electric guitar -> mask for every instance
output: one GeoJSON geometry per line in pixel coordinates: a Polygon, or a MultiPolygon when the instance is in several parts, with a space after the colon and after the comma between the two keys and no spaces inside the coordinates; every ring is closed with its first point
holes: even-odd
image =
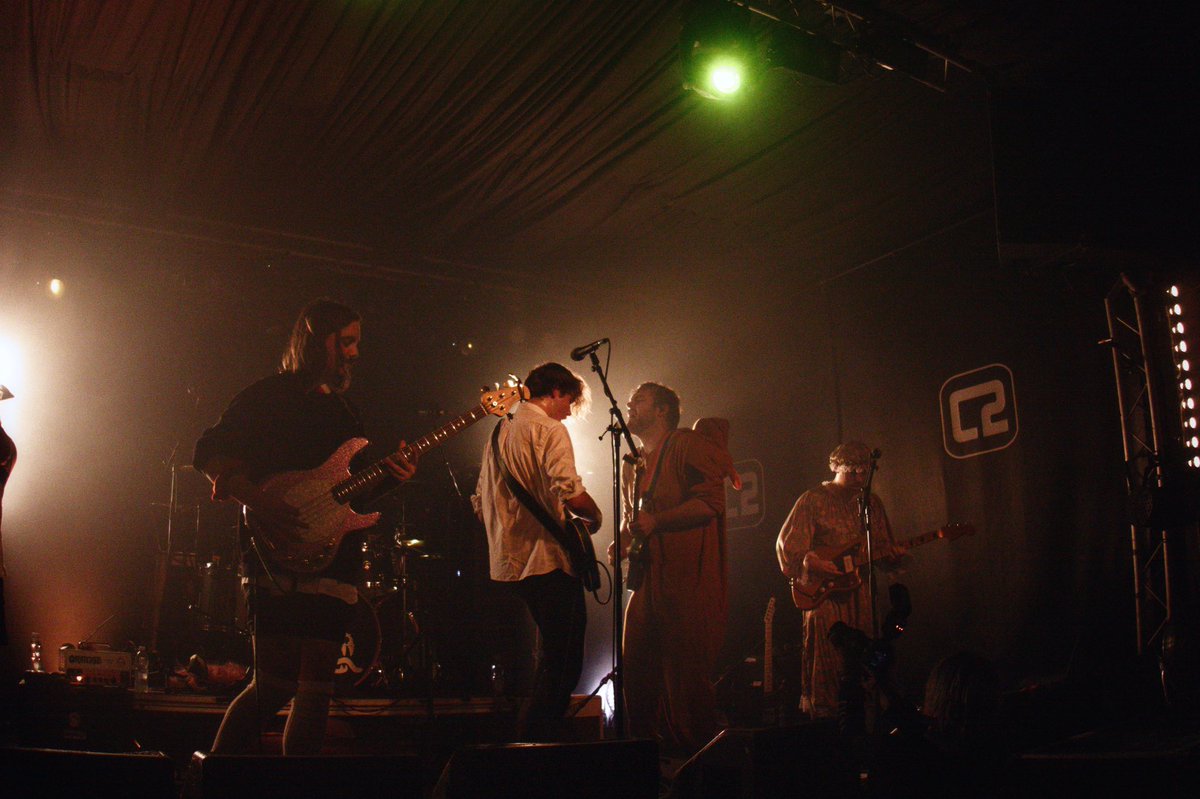
{"type": "Polygon", "coordinates": [[[565,517],[560,529],[551,531],[568,556],[574,570],[587,591],[595,591],[601,586],[599,568],[591,535],[592,531],[585,520],[573,512],[569,506],[564,505],[565,517]]]}
{"type": "MultiPolygon", "coordinates": [[[[285,472],[268,477],[259,487],[299,510],[299,519],[305,526],[286,534],[257,521],[252,511],[246,508],[246,519],[256,537],[261,552],[276,565],[294,573],[313,574],[320,572],[332,562],[345,535],[353,531],[374,525],[380,516],[379,512],[359,514],[350,507],[350,501],[382,483],[391,473],[381,460],[353,474],[349,472],[350,460],[369,442],[363,438],[352,438],[343,443],[322,465],[314,469],[285,472]]],[[[518,404],[529,398],[529,388],[511,383],[482,393],[476,406],[420,439],[398,450],[395,454],[411,460],[487,416],[505,416],[518,404]]]]}
{"type": "MultiPolygon", "coordinates": [[[[814,550],[817,555],[840,566],[844,574],[804,582],[801,578],[791,578],[791,592],[795,606],[802,610],[813,610],[831,595],[853,591],[862,584],[862,569],[884,558],[879,554],[868,563],[863,542],[856,542],[851,544],[818,548],[814,550]]],[[[970,524],[953,523],[897,543],[909,549],[940,539],[952,540],[976,532],[970,524]]]]}
{"type": "MultiPolygon", "coordinates": [[[[625,585],[626,589],[633,591],[638,590],[643,583],[649,566],[649,556],[647,536],[631,531],[631,540],[626,555],[627,569],[625,585]]],[[[635,472],[633,486],[639,486],[645,463],[644,457],[638,456],[635,461],[635,472]]],[[[630,527],[636,521],[643,498],[637,497],[632,509],[630,521],[630,527]]]]}

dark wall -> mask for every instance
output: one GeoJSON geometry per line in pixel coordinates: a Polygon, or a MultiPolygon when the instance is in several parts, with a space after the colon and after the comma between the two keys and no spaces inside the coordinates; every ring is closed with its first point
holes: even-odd
{"type": "MultiPolygon", "coordinates": [[[[1002,662],[1011,682],[1066,671],[1079,648],[1101,639],[1120,650],[1134,641],[1123,632],[1131,618],[1116,408],[1106,354],[1100,347],[1107,276],[1089,270],[1022,272],[996,266],[994,229],[984,217],[825,284],[812,286],[748,259],[738,268],[706,263],[702,279],[661,283],[654,268],[636,264],[632,291],[607,288],[569,298],[433,280],[392,282],[316,269],[292,259],[83,230],[25,230],[8,241],[6,311],[23,333],[30,373],[19,425],[5,423],[22,447],[22,462],[7,490],[5,524],[10,631],[19,643],[35,628],[51,643],[81,639],[112,615],[98,639],[119,642],[144,637],[153,554],[165,535],[171,465],[189,462],[193,440],[241,386],[273,369],[296,311],[311,297],[331,293],[359,307],[365,316],[364,357],[354,389],[378,449],[425,433],[472,404],[481,386],[550,358],[565,361],[571,347],[604,336],[613,338],[612,387],[620,403],[642,379],[664,380],[684,396],[684,424],[710,414],[730,418],[733,456],[762,463],[761,523],[730,532],[732,615],[724,667],[759,651],[766,598],[787,596],[774,556],[774,537],[800,492],[828,476],[826,457],[839,440],[859,437],[884,450],[876,483],[898,536],[905,537],[956,521],[975,525],[975,536],[916,550],[903,576],[916,606],[901,652],[906,675],[918,685],[934,661],[954,647],[970,646],[1002,662]],[[997,362],[1011,369],[1019,424],[1017,439],[1007,449],[959,460],[944,452],[938,394],[945,380],[997,362]],[[52,302],[36,281],[51,270],[68,280],[68,295],[52,302]]],[[[482,539],[450,477],[469,495],[489,422],[484,422],[426,456],[418,482],[384,506],[386,522],[407,520],[421,537],[483,579],[482,539]]],[[[592,418],[572,428],[584,481],[603,508],[611,507],[606,401],[585,363],[595,402],[592,418]]],[[[589,689],[608,670],[611,607],[590,605],[589,665],[580,688],[589,689]]],[[[456,604],[466,630],[484,616],[456,604]]],[[[595,540],[601,552],[611,538],[611,523],[595,540]]],[[[787,629],[787,607],[780,606],[780,631],[787,629]]]]}

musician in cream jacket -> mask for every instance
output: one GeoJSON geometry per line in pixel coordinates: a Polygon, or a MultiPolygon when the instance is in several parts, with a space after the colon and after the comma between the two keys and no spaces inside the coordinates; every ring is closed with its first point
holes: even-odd
{"type": "Polygon", "coordinates": [[[499,460],[551,520],[563,524],[566,507],[584,520],[593,534],[600,526],[601,512],[584,485],[576,467],[572,444],[563,419],[586,412],[589,396],[587,385],[579,375],[552,361],[534,368],[523,382],[530,389],[531,400],[518,407],[510,420],[503,420],[485,447],[478,484],[471,503],[487,530],[491,579],[521,597],[538,628],[541,643],[532,695],[523,706],[518,721],[517,738],[532,741],[555,741],[564,738],[564,717],[582,670],[586,621],[583,585],[561,543],[515,495],[505,483],[499,460]]]}

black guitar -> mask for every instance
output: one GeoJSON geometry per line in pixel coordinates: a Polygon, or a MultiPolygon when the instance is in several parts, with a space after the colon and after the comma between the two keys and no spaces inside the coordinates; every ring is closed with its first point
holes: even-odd
{"type": "Polygon", "coordinates": [[[569,506],[563,506],[566,512],[563,525],[551,531],[568,556],[574,571],[588,591],[596,591],[600,586],[599,568],[591,535],[591,530],[585,520],[573,512],[569,506]]]}
{"type": "MultiPolygon", "coordinates": [[[[644,581],[649,565],[648,537],[643,534],[631,532],[631,540],[626,556],[627,566],[625,587],[632,592],[640,588],[644,581]]],[[[634,486],[639,486],[645,463],[644,458],[639,456],[635,461],[634,486]]],[[[642,497],[636,497],[632,509],[630,521],[630,529],[636,520],[642,503],[642,497]]]]}

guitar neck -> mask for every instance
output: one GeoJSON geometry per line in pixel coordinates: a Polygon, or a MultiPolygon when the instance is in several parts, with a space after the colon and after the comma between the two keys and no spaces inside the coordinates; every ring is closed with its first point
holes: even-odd
{"type": "MultiPolygon", "coordinates": [[[[897,543],[908,549],[911,549],[929,543],[942,537],[942,529],[936,529],[913,537],[897,543]]],[[[877,555],[869,561],[862,559],[855,558],[855,567],[859,568],[876,563],[884,559],[884,555],[877,555]]]]}
{"type": "MultiPolygon", "coordinates": [[[[396,451],[393,455],[411,459],[447,440],[457,433],[490,414],[481,404],[469,410],[414,442],[410,443],[396,451]]],[[[384,464],[383,458],[334,486],[333,495],[337,501],[344,504],[368,489],[378,485],[391,473],[384,464]]]]}

